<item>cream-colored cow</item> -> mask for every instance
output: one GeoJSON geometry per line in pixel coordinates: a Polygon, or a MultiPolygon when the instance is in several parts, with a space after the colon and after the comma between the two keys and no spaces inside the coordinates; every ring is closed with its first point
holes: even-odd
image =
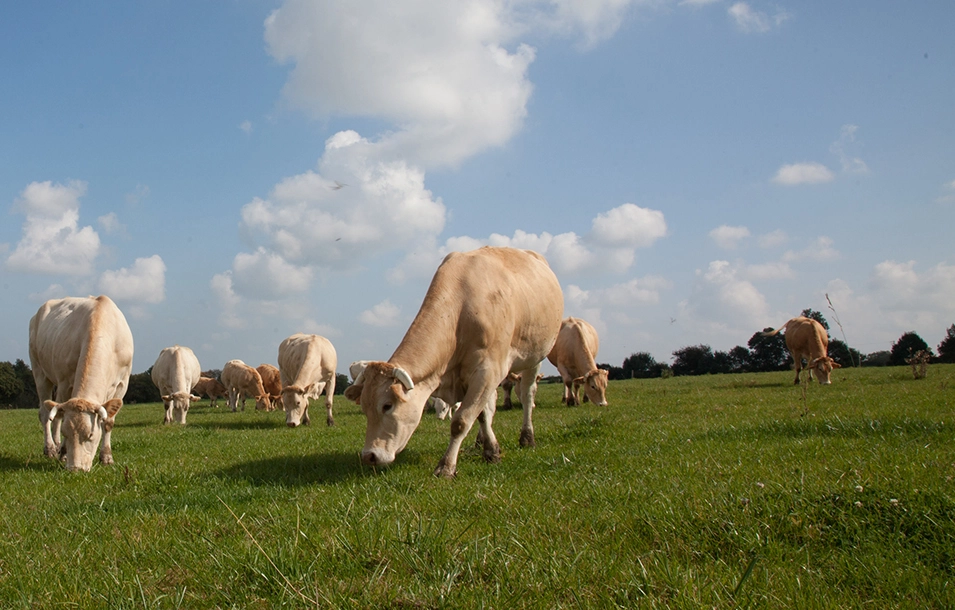
{"type": "Polygon", "coordinates": [[[245,407],[245,397],[253,397],[256,402],[256,410],[270,410],[271,404],[269,396],[263,386],[261,377],[257,370],[237,359],[226,363],[222,370],[221,381],[229,393],[229,405],[233,413],[237,410],[241,395],[242,411],[245,407]]]}
{"type": "Polygon", "coordinates": [[[326,399],[327,426],[334,426],[333,407],[336,380],[337,354],[333,344],[325,338],[318,335],[298,333],[285,339],[279,346],[278,359],[282,385],[282,400],[287,417],[286,422],[289,427],[296,427],[301,424],[310,424],[310,419],[308,413],[309,399],[313,398],[317,399],[324,391],[326,399]]]}
{"type": "Polygon", "coordinates": [[[388,362],[369,362],[355,383],[344,391],[347,398],[358,403],[367,417],[366,438],[362,454],[363,464],[386,467],[405,446],[420,422],[425,403],[432,394],[450,404],[462,403],[452,416],[450,445],[435,470],[435,476],[454,477],[460,446],[475,421],[480,419],[485,461],[500,461],[500,448],[492,429],[497,387],[509,372],[523,372],[520,391],[525,416],[520,439],[521,446],[535,445],[531,416],[536,392],[536,377],[541,363],[555,343],[563,312],[563,298],[559,282],[544,258],[535,252],[506,248],[485,247],[471,252],[449,254],[437,269],[418,314],[388,362]]]}
{"type": "Polygon", "coordinates": [[[98,448],[102,464],[112,464],[111,432],[128,385],[133,355],[133,338],[125,318],[116,305],[106,296],[80,298],[76,297],[50,300],[41,306],[29,325],[29,353],[40,404],[39,419],[44,431],[44,453],[51,458],[65,452],[66,467],[71,470],[89,471],[98,448]]]}
{"type": "Polygon", "coordinates": [[[580,405],[579,387],[584,386],[584,399],[593,401],[598,406],[607,406],[606,391],[608,383],[608,371],[598,368],[595,359],[599,346],[599,336],[591,324],[579,318],[567,317],[563,322],[555,344],[547,359],[558,369],[564,384],[563,402],[570,406],[580,405]]]}
{"type": "Polygon", "coordinates": [[[799,378],[802,368],[802,358],[806,358],[809,377],[811,380],[815,371],[818,382],[823,385],[830,385],[830,374],[832,370],[841,366],[828,356],[828,334],[824,327],[817,321],[807,317],[800,316],[791,319],[775,330],[770,332],[764,332],[762,336],[773,336],[784,330],[786,345],[793,357],[796,374],[794,384],[799,384],[799,378]]]}
{"type": "Polygon", "coordinates": [[[152,381],[160,391],[165,409],[164,424],[175,422],[185,425],[187,413],[191,402],[199,401],[200,397],[192,394],[191,390],[198,382],[200,378],[201,367],[194,353],[190,348],[177,345],[163,349],[152,367],[151,376],[152,381]]]}

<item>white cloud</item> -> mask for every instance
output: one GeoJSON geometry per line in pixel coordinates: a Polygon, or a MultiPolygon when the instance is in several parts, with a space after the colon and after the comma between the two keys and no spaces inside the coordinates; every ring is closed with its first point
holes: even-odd
{"type": "Polygon", "coordinates": [[[786,11],[779,10],[775,15],[771,16],[764,12],[753,9],[747,2],[737,2],[729,7],[728,12],[740,30],[747,33],[755,32],[760,33],[768,32],[774,26],[778,26],[791,17],[786,11]]]}
{"type": "Polygon", "coordinates": [[[705,337],[707,341],[719,340],[726,343],[739,342],[741,337],[749,336],[755,328],[763,328],[773,324],[783,315],[772,312],[765,296],[747,277],[746,266],[735,265],[723,260],[711,261],[706,270],[696,270],[697,279],[689,297],[679,304],[677,316],[684,331],[690,336],[705,337]]]}
{"type": "Polygon", "coordinates": [[[304,291],[309,287],[312,277],[312,271],[307,267],[300,267],[289,263],[280,256],[259,247],[254,253],[238,253],[233,262],[232,279],[233,287],[238,294],[264,300],[273,300],[304,291]]]}
{"type": "Polygon", "coordinates": [[[631,203],[627,203],[600,214],[593,220],[590,240],[601,245],[634,248],[650,246],[658,239],[667,235],[667,227],[664,216],[661,211],[643,208],[631,203]]]}
{"type": "Polygon", "coordinates": [[[833,240],[826,236],[820,236],[804,249],[800,251],[795,251],[791,250],[784,253],[783,260],[787,262],[807,261],[820,262],[824,262],[834,260],[840,257],[840,252],[833,247],[833,240]]]}
{"type": "Polygon", "coordinates": [[[717,246],[723,249],[736,249],[741,241],[750,236],[750,232],[748,228],[743,226],[734,226],[722,225],[714,229],[709,232],[709,236],[713,239],[717,246]]]}
{"type": "Polygon", "coordinates": [[[229,271],[213,276],[210,282],[210,287],[217,301],[219,312],[219,320],[222,325],[228,328],[236,329],[245,328],[247,324],[245,320],[241,318],[237,311],[241,301],[234,291],[232,283],[232,272],[229,271]]]}
{"type": "Polygon", "coordinates": [[[942,188],[949,192],[935,199],[935,202],[942,204],[955,203],[955,180],[944,184],[942,188]]]}
{"type": "Polygon", "coordinates": [[[114,271],[109,270],[103,272],[99,279],[98,285],[100,291],[114,299],[142,303],[161,303],[165,298],[165,275],[166,267],[162,259],[158,254],[147,258],[137,258],[131,268],[124,268],[114,271]]]}
{"type": "Polygon", "coordinates": [[[803,184],[814,184],[830,182],[834,179],[834,174],[825,166],[816,162],[806,162],[791,164],[781,166],[772,180],[775,183],[787,186],[791,186],[803,184]]]}
{"type": "Polygon", "coordinates": [[[97,220],[102,230],[107,234],[113,234],[120,233],[125,231],[125,227],[118,219],[118,217],[115,212],[111,212],[105,215],[99,216],[97,220]]]}
{"type": "Polygon", "coordinates": [[[681,5],[696,6],[704,6],[722,1],[720,0],[682,0],[678,3],[681,5]]]}
{"type": "Polygon", "coordinates": [[[150,195],[150,190],[148,186],[140,184],[138,184],[133,191],[126,194],[125,199],[127,204],[132,205],[137,205],[145,200],[150,195]]]}
{"type": "Polygon", "coordinates": [[[251,121],[245,120],[239,124],[239,129],[248,135],[252,132],[253,128],[251,121]]]}
{"type": "Polygon", "coordinates": [[[379,327],[389,327],[397,324],[400,313],[400,309],[395,305],[386,299],[369,310],[363,311],[359,316],[359,320],[364,324],[379,327]]]}
{"type": "Polygon", "coordinates": [[[846,151],[854,146],[855,136],[858,126],[851,124],[847,124],[842,126],[839,139],[834,142],[830,145],[830,151],[839,157],[843,172],[853,174],[863,174],[868,173],[868,166],[861,158],[852,156],[846,151]]]}
{"type": "Polygon", "coordinates": [[[629,308],[637,304],[655,304],[659,302],[661,291],[672,288],[672,282],[660,276],[646,276],[641,278],[635,278],[626,282],[600,289],[584,290],[573,284],[569,285],[565,291],[565,297],[568,303],[577,308],[587,308],[594,309],[605,308],[610,309],[629,308]]]}
{"type": "Polygon", "coordinates": [[[786,243],[789,239],[787,234],[781,230],[776,230],[769,233],[762,235],[758,238],[758,245],[762,248],[766,249],[778,247],[786,243]]]}
{"type": "Polygon", "coordinates": [[[784,262],[772,262],[770,263],[747,265],[742,271],[743,276],[747,279],[761,281],[761,280],[790,279],[795,276],[790,266],[784,262]]]}
{"type": "Polygon", "coordinates": [[[98,255],[100,246],[99,236],[93,228],[88,226],[79,228],[79,199],[86,193],[87,184],[81,181],[71,181],[68,185],[54,184],[50,181],[31,183],[22,191],[14,206],[15,210],[26,215],[22,238],[6,261],[7,268],[12,271],[34,273],[76,275],[87,275],[93,272],[94,261],[98,255]]]}

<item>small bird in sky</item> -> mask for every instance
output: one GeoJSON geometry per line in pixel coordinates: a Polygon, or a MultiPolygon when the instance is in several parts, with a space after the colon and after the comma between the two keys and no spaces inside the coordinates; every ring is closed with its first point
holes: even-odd
{"type": "Polygon", "coordinates": [[[334,180],[334,186],[328,187],[332,190],[339,190],[344,187],[349,185],[340,182],[336,180],[335,182],[334,180]]]}

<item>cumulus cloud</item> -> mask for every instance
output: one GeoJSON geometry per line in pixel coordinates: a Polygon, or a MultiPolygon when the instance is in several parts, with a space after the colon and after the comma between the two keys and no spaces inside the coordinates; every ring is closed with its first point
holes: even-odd
{"type": "Polygon", "coordinates": [[[254,128],[250,120],[246,120],[239,123],[239,129],[245,133],[250,134],[254,128]]]}
{"type": "Polygon", "coordinates": [[[400,309],[387,299],[368,310],[363,311],[359,316],[359,320],[364,324],[379,327],[387,327],[396,325],[400,314],[400,309]]]}
{"type": "Polygon", "coordinates": [[[781,230],[776,230],[760,236],[757,241],[758,245],[762,248],[766,249],[778,247],[786,243],[789,239],[787,234],[781,230]]]}
{"type": "Polygon", "coordinates": [[[790,164],[781,166],[774,177],[772,178],[772,182],[786,186],[793,186],[803,184],[816,184],[830,182],[834,179],[834,173],[822,164],[815,162],[805,162],[801,163],[790,164]]]}
{"type": "Polygon", "coordinates": [[[103,231],[107,234],[115,234],[125,232],[125,227],[119,220],[115,212],[111,212],[98,218],[97,221],[103,231]]]}
{"type": "Polygon", "coordinates": [[[820,262],[830,261],[839,258],[840,254],[833,246],[833,240],[826,236],[820,236],[804,249],[799,251],[790,250],[784,253],[783,260],[787,262],[807,261],[820,262]]]}
{"type": "Polygon", "coordinates": [[[76,275],[87,275],[93,272],[94,263],[100,248],[100,238],[92,227],[79,227],[79,199],[85,194],[87,186],[84,181],[72,181],[66,185],[45,182],[32,182],[22,191],[14,206],[14,210],[26,215],[21,240],[6,261],[7,268],[12,271],[34,273],[76,275]]]}
{"type": "Polygon", "coordinates": [[[646,276],[641,278],[635,278],[623,283],[600,289],[585,290],[574,284],[569,285],[565,291],[567,302],[577,308],[597,309],[602,308],[614,309],[631,307],[635,304],[655,304],[659,302],[662,291],[672,288],[672,282],[660,276],[646,276]]]}
{"type": "Polygon", "coordinates": [[[608,246],[619,246],[632,248],[647,247],[667,234],[667,226],[662,211],[643,208],[631,203],[626,203],[599,215],[592,222],[591,240],[600,244],[608,246]]]}
{"type": "Polygon", "coordinates": [[[100,276],[98,284],[100,291],[114,299],[139,303],[161,303],[165,298],[165,275],[166,267],[162,259],[158,254],[147,258],[137,258],[132,267],[105,271],[100,276]]]}
{"type": "Polygon", "coordinates": [[[219,312],[219,323],[226,327],[235,329],[244,328],[246,323],[237,312],[240,303],[240,299],[233,289],[232,280],[232,272],[229,271],[213,276],[210,282],[210,287],[215,297],[219,312]]]}
{"type": "Polygon", "coordinates": [[[233,262],[232,285],[238,294],[266,300],[276,299],[305,291],[310,283],[313,274],[308,267],[299,267],[289,263],[280,256],[259,247],[254,253],[238,253],[233,262]]]}
{"type": "Polygon", "coordinates": [[[728,12],[738,28],[740,30],[747,33],[765,33],[772,29],[772,27],[781,25],[785,21],[791,17],[787,12],[781,10],[777,11],[775,15],[771,15],[753,8],[746,2],[737,2],[729,7],[728,12]]]}
{"type": "Polygon", "coordinates": [[[748,228],[743,226],[734,226],[722,225],[709,232],[709,236],[713,239],[717,246],[723,249],[736,249],[741,241],[750,236],[750,232],[748,228]]]}

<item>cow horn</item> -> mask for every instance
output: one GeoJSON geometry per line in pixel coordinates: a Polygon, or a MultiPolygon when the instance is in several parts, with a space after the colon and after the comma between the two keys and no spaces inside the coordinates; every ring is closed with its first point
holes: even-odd
{"type": "Polygon", "coordinates": [[[105,421],[108,417],[108,416],[107,412],[105,408],[106,407],[100,406],[97,412],[97,413],[101,419],[105,421]]]}
{"type": "Polygon", "coordinates": [[[361,386],[363,382],[364,373],[363,369],[354,380],[352,384],[353,385],[357,386],[361,386]]]}
{"type": "Polygon", "coordinates": [[[59,409],[58,405],[54,405],[50,411],[48,417],[51,422],[53,421],[57,414],[59,409]]]}
{"type": "Polygon", "coordinates": [[[403,369],[399,367],[396,367],[393,372],[394,378],[402,383],[407,390],[411,390],[414,388],[414,384],[409,374],[403,369]]]}

